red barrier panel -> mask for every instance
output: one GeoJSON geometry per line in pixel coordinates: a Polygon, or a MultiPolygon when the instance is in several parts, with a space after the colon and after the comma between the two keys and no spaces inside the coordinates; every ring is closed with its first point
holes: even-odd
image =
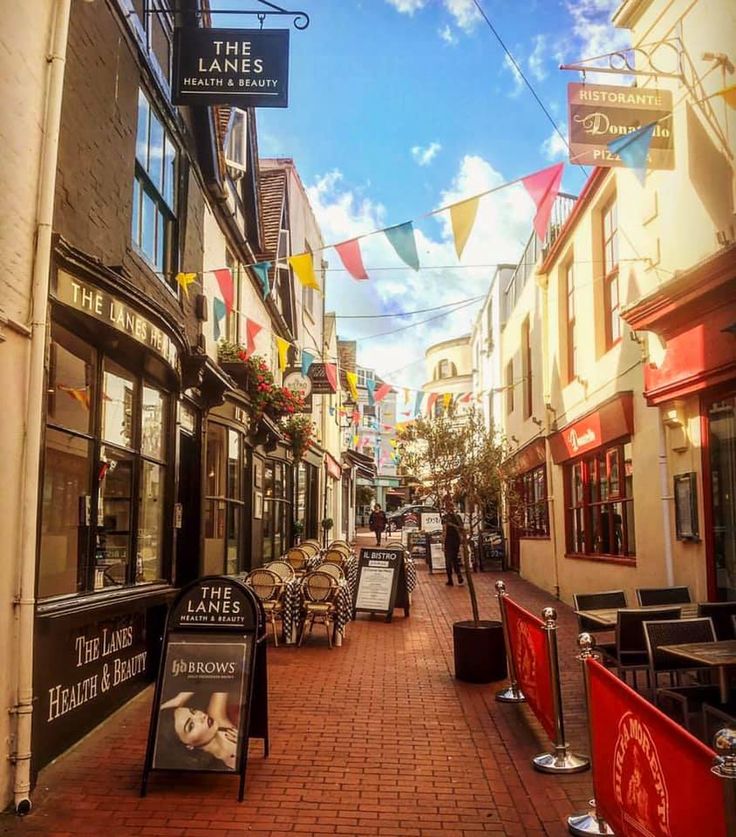
{"type": "Polygon", "coordinates": [[[556,731],[552,679],[546,634],[543,622],[520,606],[507,596],[502,596],[506,609],[505,618],[511,652],[513,659],[517,683],[528,703],[552,741],[556,742],[556,731]]]}
{"type": "Polygon", "coordinates": [[[715,753],[593,659],[587,659],[586,665],[589,681],[591,740],[594,771],[594,793],[598,811],[618,837],[692,837],[699,835],[726,837],[722,780],[711,773],[715,753]]]}

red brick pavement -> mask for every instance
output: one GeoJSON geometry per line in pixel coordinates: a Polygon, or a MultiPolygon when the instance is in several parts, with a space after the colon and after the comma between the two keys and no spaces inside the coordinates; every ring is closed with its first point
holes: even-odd
{"type": "MultiPolygon", "coordinates": [[[[179,835],[223,837],[251,831],[263,834],[410,835],[467,835],[483,832],[511,835],[568,833],[563,823],[568,814],[583,810],[590,795],[590,773],[555,777],[533,771],[529,758],[551,746],[527,706],[495,703],[497,685],[481,686],[457,682],[453,676],[451,623],[470,616],[469,600],[465,588],[444,586],[445,577],[422,569],[409,620],[398,611],[392,624],[363,615],[350,625],[344,647],[330,651],[319,632],[303,648],[269,648],[271,756],[263,759],[260,742],[254,742],[249,760],[245,802],[238,804],[236,777],[153,774],[147,799],[138,798],[152,690],[148,689],[66,755],[42,771],[33,797],[34,811],[22,820],[6,814],[0,820],[0,832],[22,835],[179,835]]],[[[564,698],[571,744],[584,749],[581,680],[575,653],[576,622],[569,608],[557,603],[564,698]]],[[[535,614],[553,598],[512,574],[476,573],[483,619],[499,617],[492,584],[502,576],[511,595],[535,614]]]]}

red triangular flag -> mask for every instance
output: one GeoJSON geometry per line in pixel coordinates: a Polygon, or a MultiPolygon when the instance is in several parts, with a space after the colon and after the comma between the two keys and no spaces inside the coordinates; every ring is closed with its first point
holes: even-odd
{"type": "Polygon", "coordinates": [[[352,423],[358,425],[360,422],[360,411],[356,409],[356,410],[353,411],[352,416],[352,423]]]}
{"type": "Polygon", "coordinates": [[[262,329],[262,326],[255,322],[247,318],[245,319],[246,326],[246,336],[247,340],[246,349],[246,356],[249,357],[255,350],[255,338],[262,329]]]}
{"type": "Polygon", "coordinates": [[[464,403],[466,403],[470,401],[472,396],[472,392],[467,392],[469,393],[464,394],[459,400],[464,403]]]}
{"type": "Polygon", "coordinates": [[[392,389],[390,384],[383,383],[375,390],[374,395],[374,401],[377,403],[381,401],[392,389]]]}
{"type": "Polygon", "coordinates": [[[337,392],[337,368],[335,364],[325,363],[325,374],[333,392],[337,392]]]}
{"type": "Polygon", "coordinates": [[[553,205],[559,191],[564,167],[563,162],[545,169],[541,170],[522,179],[522,183],[535,203],[537,210],[534,220],[534,229],[540,241],[544,241],[549,223],[553,205]]]}
{"type": "Polygon", "coordinates": [[[360,247],[357,239],[353,239],[334,246],[346,269],[355,280],[367,280],[368,276],[363,265],[360,247]]]}
{"type": "Polygon", "coordinates": [[[216,270],[214,272],[228,314],[232,311],[234,298],[234,285],[231,271],[227,268],[216,270]]]}
{"type": "Polygon", "coordinates": [[[439,393],[431,393],[428,398],[427,403],[427,414],[431,416],[433,407],[435,403],[439,397],[439,393]]]}

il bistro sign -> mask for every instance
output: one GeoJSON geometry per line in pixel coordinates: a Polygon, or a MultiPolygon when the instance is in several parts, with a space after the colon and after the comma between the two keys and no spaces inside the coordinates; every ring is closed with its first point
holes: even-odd
{"type": "Polygon", "coordinates": [[[568,85],[569,137],[570,161],[582,165],[592,165],[604,167],[615,167],[625,165],[620,157],[609,150],[608,144],[612,141],[650,123],[655,123],[647,163],[648,169],[674,169],[674,152],[672,132],[672,93],[667,90],[652,88],[639,88],[572,83],[568,85]]]}
{"type": "Polygon", "coordinates": [[[173,66],[173,99],[175,105],[201,105],[226,104],[242,108],[251,107],[288,107],[289,30],[258,30],[191,28],[177,28],[174,35],[173,66]]]}

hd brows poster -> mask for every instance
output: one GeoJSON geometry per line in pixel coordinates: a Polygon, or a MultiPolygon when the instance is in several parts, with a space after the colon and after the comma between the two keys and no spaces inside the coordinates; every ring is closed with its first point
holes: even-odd
{"type": "Polygon", "coordinates": [[[173,66],[173,100],[175,105],[202,105],[225,104],[241,108],[254,107],[288,107],[289,29],[259,30],[192,28],[176,28],[174,35],[173,66]]]}
{"type": "Polygon", "coordinates": [[[237,773],[240,768],[242,747],[247,745],[247,709],[250,663],[254,639],[253,634],[241,637],[171,633],[166,647],[159,712],[155,720],[153,769],[237,773]]]}

